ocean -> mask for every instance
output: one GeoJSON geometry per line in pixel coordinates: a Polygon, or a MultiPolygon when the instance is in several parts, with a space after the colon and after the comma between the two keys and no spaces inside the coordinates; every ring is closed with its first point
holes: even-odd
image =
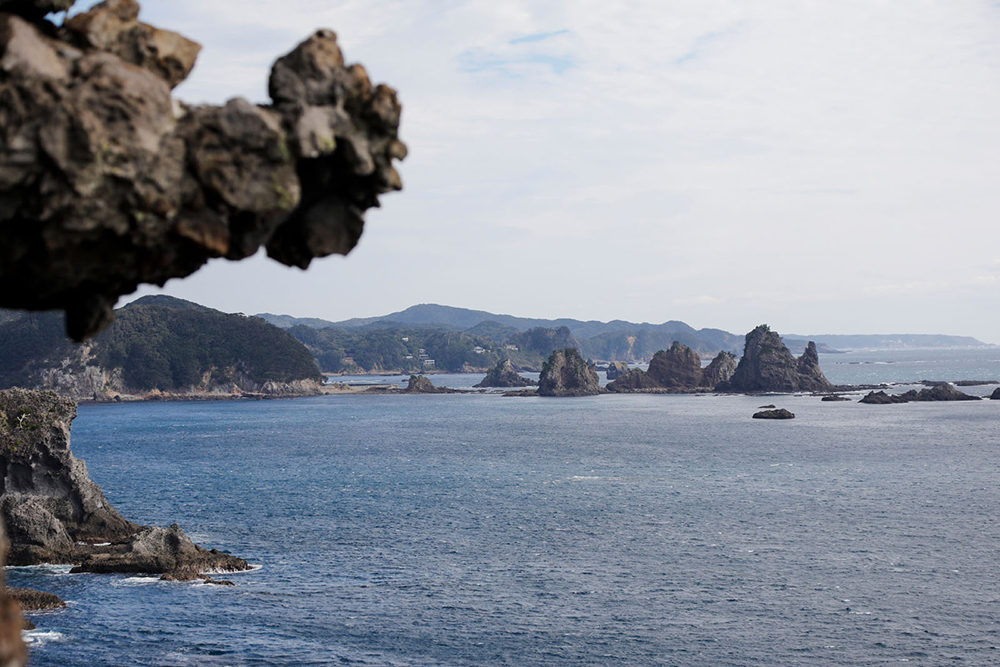
{"type": "MultiPolygon", "coordinates": [[[[823,402],[812,396],[613,395],[575,399],[509,398],[494,394],[392,396],[341,395],[293,400],[84,405],[73,427],[73,448],[113,504],[130,520],[152,524],[179,523],[197,542],[247,558],[256,570],[228,576],[238,586],[222,587],[121,575],[68,575],[68,567],[7,568],[9,583],[55,592],[69,602],[68,610],[30,616],[39,629],[28,633],[32,666],[157,665],[435,665],[774,665],[995,664],[1000,662],[1000,401],[877,406],[823,402]],[[749,419],[765,402],[791,409],[797,418],[783,423],[749,419]]],[[[822,367],[833,383],[1000,378],[1000,350],[823,354],[822,367]]],[[[470,386],[477,376],[432,376],[442,385],[470,386]]],[[[993,386],[962,388],[984,396],[993,386]]]]}

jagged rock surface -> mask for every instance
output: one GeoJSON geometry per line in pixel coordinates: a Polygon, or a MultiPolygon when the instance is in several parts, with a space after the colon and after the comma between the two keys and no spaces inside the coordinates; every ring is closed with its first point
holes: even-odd
{"type": "Polygon", "coordinates": [[[746,335],[743,356],[730,380],[718,388],[725,391],[758,392],[829,391],[832,387],[820,369],[815,345],[811,340],[807,345],[804,353],[798,360],[793,356],[776,332],[770,330],[767,325],[761,325],[746,335]]]}
{"type": "Polygon", "coordinates": [[[474,386],[475,388],[498,387],[509,388],[535,386],[537,382],[520,376],[514,369],[512,364],[509,359],[504,359],[488,372],[485,378],[474,386]]]}
{"type": "Polygon", "coordinates": [[[333,31],[320,30],[275,63],[270,79],[271,107],[255,106],[240,98],[219,106],[186,107],[172,99],[170,90],[190,72],[199,48],[193,41],[139,22],[135,0],[107,0],[57,27],[40,18],[47,11],[68,8],[73,2],[2,1],[1,5],[0,29],[0,307],[39,310],[65,309],[67,332],[76,340],[91,336],[110,322],[115,301],[144,283],[163,284],[167,279],[189,275],[211,258],[243,259],[265,245],[270,256],[287,265],[305,267],[313,258],[352,250],[363,230],[364,210],[378,205],[378,195],[402,187],[392,162],[406,156],[406,146],[397,137],[401,108],[391,87],[372,85],[360,64],[346,66],[333,31]]]}
{"type": "Polygon", "coordinates": [[[622,361],[611,361],[609,364],[606,374],[608,381],[613,381],[629,373],[630,371],[628,364],[622,361]]]}
{"type": "Polygon", "coordinates": [[[980,400],[979,397],[966,394],[960,391],[950,384],[944,384],[928,388],[924,388],[919,391],[911,390],[903,393],[900,397],[906,401],[911,402],[965,401],[976,400],[980,400]]]}
{"type": "Polygon", "coordinates": [[[77,565],[82,571],[103,572],[166,572],[183,567],[217,570],[243,570],[249,568],[245,561],[214,550],[209,551],[197,546],[175,525],[169,529],[141,526],[126,520],[111,506],[98,486],[88,478],[85,463],[73,455],[70,449],[70,425],[76,414],[76,404],[51,392],[11,389],[0,392],[0,512],[11,546],[7,562],[15,566],[45,563],[67,563],[77,565]]]}
{"type": "Polygon", "coordinates": [[[665,388],[693,388],[703,386],[701,362],[699,355],[689,347],[678,342],[674,341],[669,350],[656,352],[650,362],[647,373],[654,382],[658,385],[665,388]]]}
{"type": "Polygon", "coordinates": [[[52,593],[26,588],[6,588],[7,595],[16,600],[23,611],[42,611],[66,608],[66,603],[58,596],[52,593]]]}
{"type": "Polygon", "coordinates": [[[554,351],[543,365],[537,395],[561,397],[589,396],[602,393],[598,376],[592,365],[582,358],[577,350],[572,348],[554,351]]]}
{"type": "Polygon", "coordinates": [[[717,355],[702,372],[702,386],[712,388],[730,380],[735,372],[737,367],[737,362],[735,356],[731,352],[721,351],[717,355]]]}
{"type": "Polygon", "coordinates": [[[700,356],[694,350],[675,340],[670,349],[658,351],[653,357],[646,372],[636,369],[608,384],[607,389],[612,392],[624,393],[696,391],[702,389],[712,389],[721,382],[730,379],[736,365],[731,353],[720,352],[707,368],[702,369],[700,356]]]}

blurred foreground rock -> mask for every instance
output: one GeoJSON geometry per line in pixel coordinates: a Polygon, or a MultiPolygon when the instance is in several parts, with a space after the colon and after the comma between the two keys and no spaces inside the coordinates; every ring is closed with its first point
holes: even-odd
{"type": "Polygon", "coordinates": [[[306,268],[313,258],[350,252],[363,231],[365,210],[378,205],[378,195],[403,187],[392,161],[404,159],[407,147],[397,138],[401,109],[393,88],[372,85],[362,65],[345,65],[333,31],[319,30],[274,64],[268,85],[273,104],[259,107],[239,98],[220,106],[187,106],[171,98],[171,90],[190,73],[201,46],[179,35],[138,22],[139,6],[134,0],[107,0],[57,26],[41,18],[48,12],[68,9],[72,1],[39,2],[0,0],[0,307],[34,310],[65,310],[67,331],[77,341],[93,335],[110,322],[115,301],[144,283],[162,284],[170,278],[188,276],[211,258],[244,259],[266,246],[269,256],[286,265],[306,268]]]}

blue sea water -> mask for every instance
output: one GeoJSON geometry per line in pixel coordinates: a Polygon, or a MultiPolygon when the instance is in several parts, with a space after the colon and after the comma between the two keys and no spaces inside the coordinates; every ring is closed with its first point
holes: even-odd
{"type": "MultiPolygon", "coordinates": [[[[880,406],[823,402],[812,396],[605,396],[577,399],[512,398],[472,394],[397,396],[344,395],[276,401],[83,405],[73,428],[73,447],[116,507],[131,520],[163,525],[177,522],[198,541],[247,558],[260,569],[231,576],[237,587],[217,587],[118,575],[69,575],[66,568],[8,568],[9,584],[51,590],[70,602],[69,610],[33,616],[32,666],[107,665],[885,665],[997,664],[1000,656],[1000,401],[880,406]],[[790,408],[798,418],[785,423],[749,419],[762,402],[790,408]]],[[[837,383],[876,364],[829,365],[850,355],[823,355],[824,370],[837,383]]],[[[953,359],[940,379],[997,368],[982,360],[953,359]]],[[[922,379],[920,358],[896,359],[899,381],[922,379]]]]}

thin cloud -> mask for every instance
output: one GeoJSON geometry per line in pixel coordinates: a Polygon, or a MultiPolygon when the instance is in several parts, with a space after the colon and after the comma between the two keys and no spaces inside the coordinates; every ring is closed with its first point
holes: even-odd
{"type": "Polygon", "coordinates": [[[568,29],[556,30],[558,31],[542,32],[536,33],[512,39],[507,44],[514,45],[529,43],[535,43],[547,40],[554,37],[571,33],[568,29]]]}

